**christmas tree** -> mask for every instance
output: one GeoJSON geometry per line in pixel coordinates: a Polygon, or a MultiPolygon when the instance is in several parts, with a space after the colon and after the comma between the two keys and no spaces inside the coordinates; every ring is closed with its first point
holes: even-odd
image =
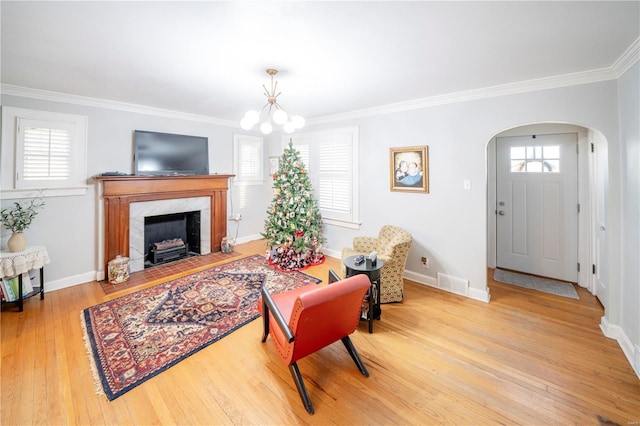
{"type": "Polygon", "coordinates": [[[289,145],[284,151],[280,159],[279,169],[273,176],[273,183],[274,196],[268,211],[268,217],[265,221],[265,231],[261,234],[267,241],[268,251],[267,255],[270,263],[282,270],[289,271],[302,269],[310,265],[322,263],[324,259],[322,252],[323,237],[321,236],[322,220],[317,202],[314,198],[310,180],[304,165],[297,150],[293,148],[291,139],[289,145]]]}

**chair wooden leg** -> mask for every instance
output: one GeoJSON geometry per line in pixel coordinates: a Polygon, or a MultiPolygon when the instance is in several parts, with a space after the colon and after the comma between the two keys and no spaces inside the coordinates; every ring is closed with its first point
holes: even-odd
{"type": "Polygon", "coordinates": [[[358,353],[349,336],[342,338],[341,340],[350,355],[362,374],[366,377],[369,377],[369,373],[364,364],[358,353]]]}
{"type": "Polygon", "coordinates": [[[300,372],[296,362],[295,362],[288,366],[293,378],[302,401],[308,413],[314,414],[314,410],[309,396],[305,386],[300,372]]]}
{"type": "Polygon", "coordinates": [[[262,307],[263,327],[263,331],[262,342],[264,343],[266,340],[268,336],[269,332],[269,312],[268,307],[263,297],[262,302],[262,307]]]}

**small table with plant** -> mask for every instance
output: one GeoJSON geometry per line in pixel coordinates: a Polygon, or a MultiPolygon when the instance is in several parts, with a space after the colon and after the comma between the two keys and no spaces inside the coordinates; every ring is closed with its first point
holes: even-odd
{"type": "Polygon", "coordinates": [[[7,243],[8,251],[3,250],[0,254],[0,277],[3,287],[10,284],[13,279],[17,278],[19,285],[15,292],[8,289],[10,293],[19,293],[9,298],[6,291],[2,291],[6,301],[18,301],[19,311],[22,311],[23,297],[28,297],[40,293],[41,299],[44,299],[44,277],[43,266],[50,262],[46,248],[42,246],[27,247],[27,239],[24,233],[29,227],[39,211],[45,205],[40,193],[31,200],[13,203],[12,207],[8,207],[0,209],[0,222],[5,228],[13,232],[7,243]],[[40,269],[40,280],[38,289],[23,294],[23,274],[35,269],[40,269]]]}
{"type": "Polygon", "coordinates": [[[23,300],[40,293],[40,299],[44,300],[44,265],[50,263],[48,254],[44,246],[31,246],[20,252],[0,252],[0,277],[3,281],[2,285],[5,302],[18,302],[18,311],[23,312],[23,300]],[[27,272],[39,269],[39,280],[37,285],[27,287],[25,280],[31,280],[27,272]],[[12,289],[6,287],[11,286],[13,280],[17,280],[17,291],[12,289]],[[14,297],[10,297],[6,290],[10,290],[14,297]]]}

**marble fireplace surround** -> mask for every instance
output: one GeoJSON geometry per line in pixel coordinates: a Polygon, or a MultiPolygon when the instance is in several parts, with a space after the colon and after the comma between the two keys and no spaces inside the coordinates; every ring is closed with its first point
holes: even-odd
{"type": "Polygon", "coordinates": [[[227,195],[229,178],[235,175],[215,175],[167,176],[97,176],[93,178],[99,182],[104,206],[104,222],[102,236],[104,247],[100,260],[102,271],[107,271],[108,262],[118,256],[133,257],[135,271],[141,256],[138,252],[143,251],[136,241],[133,245],[130,241],[132,237],[137,240],[140,234],[135,229],[132,234],[131,228],[140,228],[139,218],[142,214],[142,227],[144,227],[144,215],[168,214],[172,212],[201,211],[201,247],[203,252],[207,246],[210,253],[220,251],[222,238],[227,234],[227,195]],[[209,220],[203,219],[202,214],[209,214],[209,220]],[[184,205],[194,203],[196,207],[184,205]],[[164,210],[168,213],[156,213],[164,210]],[[161,203],[146,203],[160,201],[161,203]],[[177,211],[177,205],[181,206],[177,211]]]}
{"type": "Polygon", "coordinates": [[[196,211],[200,211],[200,254],[208,254],[211,252],[210,227],[211,216],[210,203],[211,205],[210,197],[192,197],[188,198],[161,200],[131,203],[130,210],[129,227],[130,225],[129,244],[130,272],[136,272],[144,269],[144,257],[145,253],[144,240],[144,222],[145,217],[187,212],[196,211]]]}

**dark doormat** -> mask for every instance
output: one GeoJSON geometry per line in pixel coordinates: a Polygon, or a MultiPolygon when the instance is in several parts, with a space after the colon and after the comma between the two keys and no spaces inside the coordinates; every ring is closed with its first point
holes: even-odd
{"type": "Polygon", "coordinates": [[[569,283],[530,275],[513,272],[500,269],[495,269],[494,274],[494,280],[500,282],[515,285],[521,287],[540,291],[556,295],[576,299],[580,299],[573,285],[569,283]]]}

